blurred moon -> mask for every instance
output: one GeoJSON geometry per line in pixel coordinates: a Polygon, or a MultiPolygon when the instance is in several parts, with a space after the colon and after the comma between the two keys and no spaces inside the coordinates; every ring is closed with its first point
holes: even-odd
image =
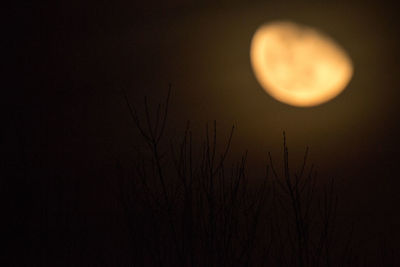
{"type": "Polygon", "coordinates": [[[282,102],[295,106],[315,106],[331,100],[344,90],[353,75],[353,65],[350,58],[344,50],[334,40],[322,33],[312,28],[290,22],[286,22],[282,21],[263,25],[255,32],[251,44],[250,58],[255,75],[264,90],[276,99],[282,102]]]}

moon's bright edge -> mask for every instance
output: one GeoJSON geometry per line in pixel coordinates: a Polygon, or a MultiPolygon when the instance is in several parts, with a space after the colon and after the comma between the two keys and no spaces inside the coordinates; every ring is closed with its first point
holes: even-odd
{"type": "Polygon", "coordinates": [[[263,25],[257,29],[252,39],[250,55],[252,66],[257,79],[266,92],[267,92],[276,99],[289,105],[306,107],[318,105],[326,102],[334,98],[344,90],[350,81],[353,74],[353,65],[351,60],[346,51],[331,38],[313,28],[297,24],[290,22],[282,21],[263,25]]]}

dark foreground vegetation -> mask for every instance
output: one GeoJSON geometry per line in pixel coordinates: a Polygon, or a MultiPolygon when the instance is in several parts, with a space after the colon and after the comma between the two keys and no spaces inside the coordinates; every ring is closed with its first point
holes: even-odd
{"type": "Polygon", "coordinates": [[[358,225],[339,219],[339,198],[334,178],[317,176],[314,166],[308,163],[308,147],[299,169],[291,169],[286,136],[283,132],[283,155],[278,157],[267,154],[264,174],[255,176],[248,170],[247,152],[235,160],[231,155],[234,127],[221,135],[216,122],[206,125],[204,134],[200,140],[193,134],[189,122],[181,135],[172,139],[164,134],[168,121],[169,97],[153,109],[145,98],[143,109],[136,109],[125,93],[125,99],[134,125],[141,137],[141,147],[137,149],[135,158],[129,163],[118,161],[111,174],[114,186],[108,189],[113,192],[113,199],[95,199],[95,202],[115,202],[114,212],[110,215],[105,212],[104,219],[119,221],[112,226],[100,227],[96,216],[84,212],[81,196],[86,196],[94,184],[103,182],[97,176],[92,179],[71,165],[70,175],[61,167],[44,179],[45,175],[32,177],[32,168],[25,156],[25,146],[20,142],[21,167],[8,179],[2,179],[2,188],[3,203],[12,203],[5,213],[10,215],[6,220],[7,246],[4,266],[205,266],[209,267],[238,266],[296,266],[300,267],[335,266],[398,266],[396,252],[384,243],[369,247],[370,255],[360,248],[360,242],[354,235],[358,225]],[[103,238],[114,253],[108,257],[101,254],[101,250],[96,250],[95,243],[110,231],[110,237],[103,238]],[[117,234],[123,236],[123,240],[109,241],[117,234]],[[87,189],[83,190],[82,182],[89,180],[87,189]],[[121,231],[116,230],[115,224],[121,227],[121,231]]]}
{"type": "MultiPolygon", "coordinates": [[[[353,237],[354,224],[339,225],[337,218],[338,197],[335,188],[335,181],[331,178],[318,179],[313,167],[307,163],[308,149],[306,149],[302,166],[297,170],[291,170],[289,163],[289,156],[285,133],[283,133],[283,167],[277,169],[269,153],[264,175],[260,177],[248,177],[246,166],[247,152],[236,162],[227,162],[227,157],[230,152],[234,128],[220,141],[217,131],[217,124],[206,125],[203,140],[195,143],[189,122],[179,141],[172,142],[163,136],[168,114],[169,94],[165,103],[161,103],[156,109],[151,110],[146,98],[141,116],[125,94],[131,117],[146,146],[145,151],[139,151],[133,172],[124,171],[124,166],[118,165],[120,192],[119,197],[123,207],[127,224],[129,228],[132,260],[135,266],[323,266],[365,266],[369,264],[358,254],[353,237]],[[223,142],[225,147],[218,146],[223,142]]],[[[394,264],[393,257],[381,254],[380,265],[387,266],[394,264]]]]}

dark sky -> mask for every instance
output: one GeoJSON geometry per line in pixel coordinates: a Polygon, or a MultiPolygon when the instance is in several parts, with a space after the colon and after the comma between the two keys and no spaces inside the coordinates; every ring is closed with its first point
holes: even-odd
{"type": "MultiPolygon", "coordinates": [[[[16,48],[17,54],[10,58],[7,78],[10,94],[5,103],[9,114],[5,129],[5,150],[11,162],[20,160],[19,148],[23,149],[31,171],[36,180],[61,175],[83,178],[111,173],[116,159],[125,160],[131,156],[132,147],[140,144],[130,119],[121,88],[125,88],[133,104],[142,105],[144,95],[156,103],[166,95],[169,82],[173,86],[168,131],[170,137],[183,131],[186,120],[191,119],[194,130],[201,134],[207,121],[217,120],[222,135],[227,134],[232,123],[237,127],[234,138],[235,152],[249,150],[251,167],[262,169],[267,150],[278,158],[281,154],[282,130],[286,131],[289,148],[295,164],[299,161],[306,146],[310,146],[310,158],[318,167],[322,180],[326,176],[338,177],[348,211],[373,228],[383,228],[400,222],[397,212],[400,201],[400,182],[398,178],[399,124],[399,57],[398,12],[393,4],[380,2],[350,1],[177,1],[146,1],[138,3],[131,1],[72,1],[20,6],[11,10],[6,45],[11,52],[16,48]],[[253,75],[249,58],[250,39],[259,25],[276,19],[286,19],[318,28],[331,36],[347,50],[354,63],[355,73],[347,89],[335,99],[318,107],[306,108],[292,107],[278,102],[265,93],[253,75]]],[[[85,201],[84,212],[92,212],[110,208],[102,196],[109,194],[103,179],[87,178],[85,187],[94,188],[85,201]]]]}

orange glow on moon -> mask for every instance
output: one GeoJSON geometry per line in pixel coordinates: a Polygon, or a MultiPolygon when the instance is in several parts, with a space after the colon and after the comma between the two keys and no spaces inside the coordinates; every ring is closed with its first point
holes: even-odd
{"type": "Polygon", "coordinates": [[[305,107],[319,105],[332,99],[344,90],[353,75],[353,65],[350,58],[344,50],[334,40],[322,33],[312,28],[290,22],[276,22],[263,25],[255,32],[251,44],[250,58],[255,75],[262,87],[272,96],[276,99],[289,105],[305,107]]]}

